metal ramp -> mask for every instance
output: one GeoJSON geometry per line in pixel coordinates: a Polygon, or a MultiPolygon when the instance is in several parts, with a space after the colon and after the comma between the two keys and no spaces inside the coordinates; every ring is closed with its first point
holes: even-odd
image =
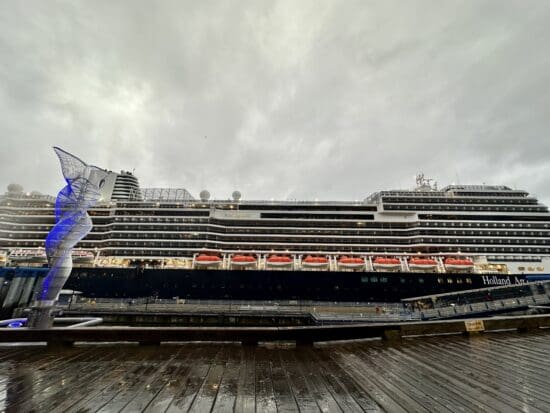
{"type": "Polygon", "coordinates": [[[420,319],[425,320],[463,318],[492,315],[502,313],[532,309],[545,310],[547,307],[550,312],[550,281],[543,281],[517,285],[493,287],[411,298],[401,300],[403,305],[420,319]]]}

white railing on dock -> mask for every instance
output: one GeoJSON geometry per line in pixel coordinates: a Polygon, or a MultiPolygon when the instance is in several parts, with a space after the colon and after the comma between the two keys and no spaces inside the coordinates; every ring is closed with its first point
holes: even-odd
{"type": "Polygon", "coordinates": [[[550,294],[537,294],[530,296],[524,296],[513,298],[501,299],[457,305],[452,305],[444,307],[423,310],[415,312],[422,319],[445,318],[453,317],[462,315],[469,316],[493,312],[511,311],[536,305],[550,305],[550,294]]]}

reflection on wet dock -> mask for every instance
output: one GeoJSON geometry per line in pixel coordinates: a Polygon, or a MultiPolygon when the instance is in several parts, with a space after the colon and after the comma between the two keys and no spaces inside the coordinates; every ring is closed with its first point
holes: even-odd
{"type": "Polygon", "coordinates": [[[147,412],[218,411],[311,411],[350,412],[354,411],[427,412],[441,411],[490,412],[515,411],[550,412],[550,393],[547,386],[550,381],[550,330],[539,330],[530,334],[498,333],[468,337],[453,336],[407,339],[397,343],[389,343],[378,340],[326,344],[300,347],[280,345],[251,347],[230,343],[211,343],[152,346],[112,345],[84,345],[58,350],[35,346],[0,346],[0,409],[7,411],[104,411],[147,412]]]}

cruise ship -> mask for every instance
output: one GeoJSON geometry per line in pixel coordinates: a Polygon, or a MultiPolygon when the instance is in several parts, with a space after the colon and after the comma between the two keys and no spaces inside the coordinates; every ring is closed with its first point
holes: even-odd
{"type": "MultiPolygon", "coordinates": [[[[527,282],[550,275],[550,215],[547,207],[526,191],[498,185],[451,185],[441,188],[420,174],[413,189],[379,191],[360,201],[341,202],[244,200],[237,190],[227,199],[210,199],[209,191],[203,190],[197,198],[184,188],[141,188],[133,172],[109,172],[100,203],[89,211],[95,227],[78,245],[73,256],[74,268],[65,288],[77,290],[87,297],[129,298],[144,297],[203,299],[346,301],[361,302],[394,302],[404,298],[452,291],[527,282]]],[[[47,269],[47,260],[43,249],[45,237],[54,224],[54,197],[34,192],[26,193],[20,185],[12,184],[0,199],[0,278],[3,283],[0,302],[9,296],[9,284],[20,278],[27,294],[16,299],[26,300],[36,292],[47,269]]]]}

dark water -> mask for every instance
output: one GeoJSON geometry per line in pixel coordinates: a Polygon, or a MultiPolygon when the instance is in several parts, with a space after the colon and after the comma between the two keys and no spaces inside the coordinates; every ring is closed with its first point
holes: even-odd
{"type": "Polygon", "coordinates": [[[468,338],[456,336],[404,340],[401,344],[387,344],[380,341],[368,341],[319,345],[315,347],[299,347],[280,345],[244,347],[239,344],[191,344],[144,347],[125,345],[83,345],[72,348],[51,350],[45,347],[15,346],[0,347],[0,407],[5,411],[70,412],[74,411],[131,412],[286,411],[326,411],[333,412],[390,411],[434,412],[439,411],[492,412],[515,411],[550,412],[550,331],[542,331],[532,334],[500,333],[468,338]]]}

